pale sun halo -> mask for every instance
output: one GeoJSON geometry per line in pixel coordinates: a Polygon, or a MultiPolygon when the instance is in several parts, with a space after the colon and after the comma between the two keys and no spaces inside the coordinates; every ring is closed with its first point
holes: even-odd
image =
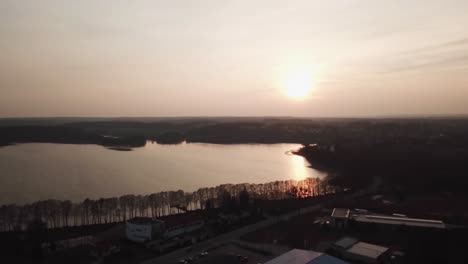
{"type": "Polygon", "coordinates": [[[284,87],[285,92],[288,97],[299,100],[305,99],[312,89],[313,85],[313,81],[310,75],[306,72],[302,72],[298,71],[300,72],[295,72],[288,75],[285,80],[284,87]]]}

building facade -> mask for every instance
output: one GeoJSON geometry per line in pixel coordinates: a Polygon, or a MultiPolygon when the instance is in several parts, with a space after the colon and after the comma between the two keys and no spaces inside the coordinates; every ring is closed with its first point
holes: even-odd
{"type": "Polygon", "coordinates": [[[126,238],[133,242],[142,243],[149,241],[163,234],[165,229],[163,220],[162,221],[147,217],[138,217],[127,221],[126,224],[126,238]]]}

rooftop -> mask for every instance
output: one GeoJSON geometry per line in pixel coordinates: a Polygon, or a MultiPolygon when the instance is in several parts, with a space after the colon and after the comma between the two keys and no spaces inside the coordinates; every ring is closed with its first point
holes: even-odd
{"type": "Polygon", "coordinates": [[[153,218],[147,217],[136,217],[126,221],[133,224],[142,225],[147,225],[157,223],[162,223],[162,221],[153,218]]]}
{"type": "Polygon", "coordinates": [[[294,249],[289,251],[284,254],[265,263],[266,264],[346,264],[348,263],[336,258],[319,252],[298,249],[294,249]]]}
{"type": "Polygon", "coordinates": [[[311,251],[297,249],[293,249],[282,255],[276,258],[265,263],[266,264],[287,264],[285,263],[292,264],[306,264],[312,260],[322,255],[322,253],[311,251]]]}
{"type": "Polygon", "coordinates": [[[349,248],[347,251],[348,252],[358,255],[365,256],[374,259],[376,259],[387,251],[388,251],[388,248],[376,245],[363,242],[358,242],[349,248]]]}
{"type": "Polygon", "coordinates": [[[335,241],[334,246],[341,247],[339,248],[347,249],[351,247],[355,244],[358,243],[358,240],[354,238],[349,237],[346,237],[342,238],[336,242],[335,241]]]}
{"type": "Polygon", "coordinates": [[[332,212],[331,216],[335,218],[348,218],[349,216],[350,211],[349,209],[341,208],[334,208],[332,212]]]}
{"type": "Polygon", "coordinates": [[[378,223],[382,224],[399,225],[415,226],[418,227],[439,228],[446,228],[445,224],[439,220],[434,220],[420,219],[404,217],[388,216],[366,215],[353,215],[353,219],[358,222],[378,223]]]}
{"type": "Polygon", "coordinates": [[[307,263],[308,264],[346,264],[348,263],[344,261],[335,257],[325,254],[324,254],[320,256],[307,263]]]}
{"type": "Polygon", "coordinates": [[[203,221],[203,217],[199,214],[195,212],[186,212],[188,213],[177,214],[165,216],[158,218],[158,220],[164,221],[166,229],[167,228],[168,228],[186,225],[193,224],[193,223],[203,221]]]}

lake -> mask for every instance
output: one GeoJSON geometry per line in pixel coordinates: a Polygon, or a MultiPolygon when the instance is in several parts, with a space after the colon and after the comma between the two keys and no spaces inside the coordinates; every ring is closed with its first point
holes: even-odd
{"type": "Polygon", "coordinates": [[[80,145],[32,143],[9,146],[0,148],[0,204],[13,203],[21,204],[44,199],[56,199],[78,201],[88,198],[112,197],[127,194],[147,194],[162,191],[176,190],[193,191],[201,187],[211,187],[228,183],[264,183],[278,180],[303,179],[307,177],[324,177],[325,173],[312,169],[306,160],[299,156],[289,154],[286,152],[300,148],[299,144],[247,144],[225,145],[193,143],[174,145],[162,145],[149,143],[144,147],[128,151],[118,151],[95,145],[80,145]]]}

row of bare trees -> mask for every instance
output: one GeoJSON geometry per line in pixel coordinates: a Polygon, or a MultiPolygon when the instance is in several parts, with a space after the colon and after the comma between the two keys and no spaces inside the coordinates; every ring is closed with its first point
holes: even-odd
{"type": "Polygon", "coordinates": [[[337,191],[328,185],[326,181],[318,178],[307,178],[299,181],[292,180],[278,181],[262,184],[226,184],[209,188],[201,188],[194,192],[185,192],[181,190],[160,192],[147,195],[125,195],[118,197],[94,199],[86,199],[79,203],[74,203],[68,200],[63,201],[57,200],[45,200],[23,205],[12,204],[0,206],[0,231],[8,231],[24,229],[32,220],[40,220],[46,223],[49,228],[55,228],[71,226],[98,224],[126,221],[128,219],[139,216],[159,217],[188,210],[204,209],[207,204],[217,207],[221,205],[224,194],[228,193],[233,197],[239,197],[242,192],[247,192],[250,198],[257,199],[275,199],[298,198],[322,195],[337,191]]]}

